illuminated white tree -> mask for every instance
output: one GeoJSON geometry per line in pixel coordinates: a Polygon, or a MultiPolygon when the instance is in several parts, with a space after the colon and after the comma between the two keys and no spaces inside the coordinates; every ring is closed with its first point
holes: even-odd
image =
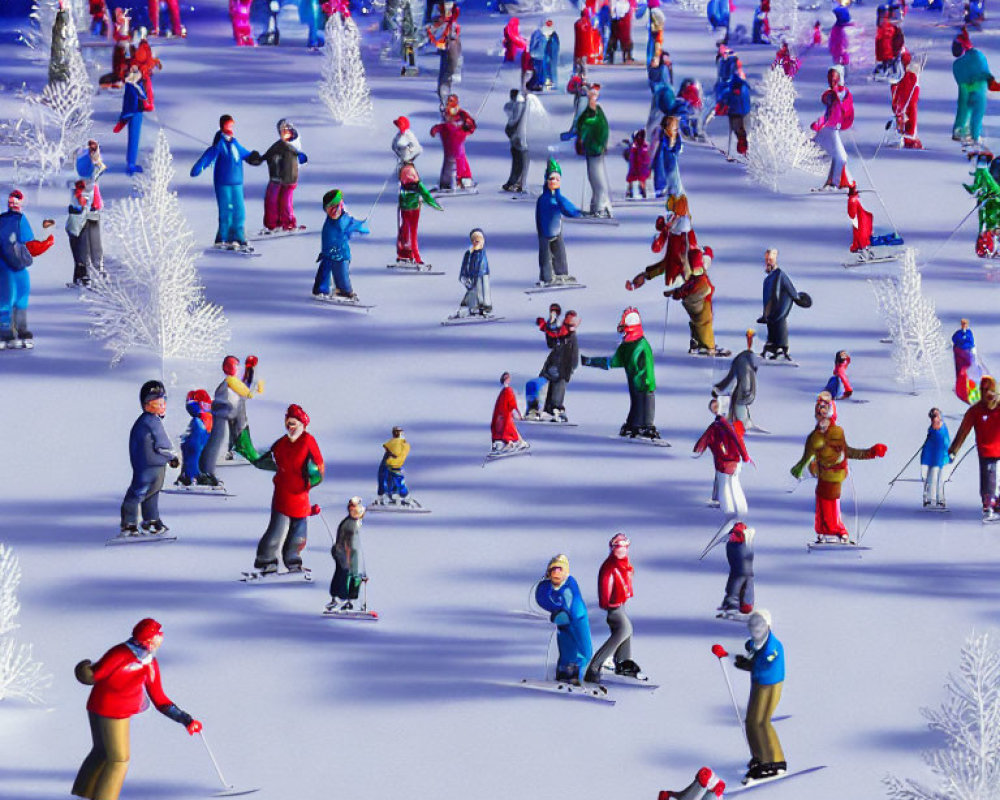
{"type": "Polygon", "coordinates": [[[33,703],[42,702],[41,692],[51,683],[51,677],[42,672],[42,663],[33,660],[31,644],[17,643],[11,635],[18,626],[14,621],[20,609],[17,593],[21,578],[21,570],[16,556],[10,547],[0,543],[0,701],[6,697],[21,698],[33,703]]]}
{"type": "Polygon", "coordinates": [[[360,34],[356,24],[351,17],[344,18],[340,13],[334,13],[328,19],[325,28],[324,62],[322,68],[322,78],[319,84],[319,95],[337,123],[353,125],[369,125],[373,120],[374,111],[370,90],[360,52],[360,34]]]}

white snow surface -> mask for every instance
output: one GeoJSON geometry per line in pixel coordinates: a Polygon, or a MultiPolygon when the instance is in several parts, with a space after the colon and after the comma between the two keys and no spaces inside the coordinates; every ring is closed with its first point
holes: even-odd
{"type": "MultiPolygon", "coordinates": [[[[699,564],[696,557],[723,520],[704,505],[713,481],[711,461],[689,461],[692,443],[708,423],[709,390],[729,362],[688,358],[685,314],[673,303],[661,358],[663,302],[657,282],[627,294],[623,282],[657,258],[649,249],[657,206],[618,207],[620,227],[565,226],[571,270],[589,289],[551,297],[581,313],[581,350],[592,355],[612,353],[620,310],[637,303],[658,359],[657,425],[675,447],[663,450],[613,441],[628,406],[623,373],[580,368],[569,387],[566,407],[577,428],[524,427],[533,455],[481,466],[499,374],[509,369],[520,392],[547,353],[534,323],[551,298],[521,293],[537,278],[533,206],[496,193],[510,166],[501,108],[519,73],[484,54],[499,38],[505,17],[463,13],[464,74],[457,93],[480,123],[467,148],[481,194],[422,212],[420,250],[446,277],[389,274],[396,232],[391,119],[405,113],[426,148],[417,165],[427,186],[436,183],[441,151],[427,131],[437,118],[436,55],[423,55],[421,78],[406,81],[377,60],[379,33],[362,18],[363,56],[373,90],[376,122],[370,131],[334,126],[314,95],[322,59],[306,51],[301,27],[284,25],[281,48],[235,48],[222,0],[207,0],[185,19],[191,38],[156,47],[165,69],[155,75],[157,111],[146,119],[143,150],[149,152],[158,125],[171,137],[182,207],[201,242],[210,247],[217,220],[210,176],[186,177],[225,112],[234,115],[238,140],[263,152],[283,116],[298,126],[310,160],[302,169],[295,207],[309,234],[256,244],[263,258],[207,254],[198,263],[209,301],[222,303],[233,330],[231,353],[258,355],[267,393],[248,408],[254,439],[264,444],[280,435],[284,407],[301,403],[327,460],[326,481],[312,493],[334,527],[350,495],[373,496],[381,443],[399,423],[412,443],[407,482],[433,515],[370,515],[362,532],[376,624],[322,619],[332,565],[326,529],[313,518],[305,560],[318,579],[311,585],[246,586],[236,580],[250,565],[269,512],[270,476],[247,467],[219,471],[235,499],[163,496],[160,507],[178,542],[106,549],[130,475],[126,443],[142,381],[162,375],[159,362],[131,354],[116,369],[87,333],[86,309],[64,285],[71,275],[63,185],[27,189],[26,212],[38,233],[44,216],[57,218],[56,247],[32,266],[34,352],[0,353],[4,469],[0,492],[0,539],[16,547],[23,571],[19,635],[54,677],[46,712],[5,700],[0,709],[0,798],[64,798],[89,745],[84,688],[72,676],[76,661],[97,658],[147,615],[162,621],[167,638],[159,656],[168,695],[202,721],[228,780],[274,800],[413,798],[652,798],[660,788],[680,789],[706,764],[736,785],[747,754],[711,644],[739,653],[746,630],[714,617],[727,574],[721,547],[699,564]],[[543,674],[551,625],[515,617],[552,554],[564,551],[591,607],[595,647],[607,634],[594,585],[610,536],[628,533],[636,577],[634,658],[661,687],[655,694],[614,687],[615,707],[500,686],[543,674]],[[390,183],[371,216],[372,237],[355,239],[352,280],[370,315],[318,304],[309,299],[324,190],[341,187],[352,214],[365,217],[385,179],[390,183]],[[440,327],[463,296],[457,275],[470,228],[486,231],[497,325],[440,327]]],[[[1000,529],[980,526],[974,455],[948,484],[949,516],[921,513],[918,483],[898,483],[864,537],[871,552],[807,554],[813,523],[812,483],[791,488],[789,472],[813,423],[813,398],[829,377],[836,350],[848,349],[856,395],[870,404],[840,403],[838,415],[852,446],[889,445],[885,460],[852,463],[861,527],[925,434],[929,407],[943,407],[953,435],[964,407],[947,388],[911,396],[893,382],[890,353],[866,278],[893,264],[844,270],[851,234],[844,197],[808,196],[806,175],[794,194],[774,195],[747,186],[742,169],[708,148],[687,145],[680,164],[700,242],[713,246],[717,338],[736,352],[760,313],[763,249],[776,245],[782,265],[815,306],[791,311],[791,350],[801,368],[761,367],[754,418],[775,435],[747,440],[756,465],[742,472],[756,538],[757,605],[770,609],[789,666],[777,726],[791,770],[827,764],[827,769],[764,789],[773,800],[880,798],[886,772],[929,780],[918,750],[933,743],[918,708],[937,705],[969,630],[996,625],[1000,529]]],[[[945,244],[945,238],[974,204],[961,187],[969,167],[950,138],[955,93],[948,45],[954,31],[932,28],[937,17],[916,9],[906,20],[907,44],[918,53],[933,45],[922,81],[920,128],[925,154],[883,149],[869,171],[907,242],[919,248],[924,285],[949,333],[967,315],[986,363],[998,363],[997,271],[974,255],[975,219],[945,244]]],[[[155,710],[134,719],[131,767],[122,798],[199,798],[220,788],[201,744],[155,710]]],[[[649,104],[644,71],[594,68],[615,142],[643,124],[649,104]]],[[[676,75],[714,82],[714,40],[703,19],[669,8],[666,38],[676,75]]],[[[853,142],[870,157],[890,116],[887,86],[853,80],[858,123],[844,138],[859,185],[871,189],[853,142]]],[[[121,95],[101,93],[94,124],[112,172],[101,179],[107,201],[126,195],[125,134],[111,134],[121,95]]],[[[185,392],[218,384],[219,366],[167,363],[168,429],[175,438],[186,427],[185,392]]],[[[798,109],[804,124],[817,117],[829,54],[819,47],[804,55],[798,109]]],[[[7,86],[45,83],[44,64],[7,45],[0,56],[7,86]]],[[[266,170],[247,167],[248,234],[260,224],[266,170]]],[[[585,164],[562,145],[565,192],[579,202],[585,164]]],[[[741,54],[754,84],[774,49],[747,46],[741,54]]],[[[571,99],[560,91],[541,98],[557,122],[570,119],[571,99]]],[[[567,79],[574,13],[557,17],[567,79]]],[[[616,150],[607,161],[616,189],[624,188],[625,164],[616,150]]],[[[997,66],[1000,57],[989,30],[971,38],[997,66]]],[[[862,195],[879,228],[889,222],[873,194],[862,195]]],[[[851,532],[859,531],[848,484],[842,509],[851,532]]],[[[93,74],[106,71],[111,50],[95,48],[93,74]]],[[[985,134],[996,134],[996,100],[991,97],[985,134]]],[[[738,698],[745,703],[748,678],[733,672],[738,698]]],[[[854,10],[873,29],[873,5],[854,10]]],[[[535,163],[530,180],[540,189],[543,165],[535,163]]],[[[724,145],[725,119],[709,130],[724,145]]],[[[0,113],[17,107],[6,93],[0,113]]]]}

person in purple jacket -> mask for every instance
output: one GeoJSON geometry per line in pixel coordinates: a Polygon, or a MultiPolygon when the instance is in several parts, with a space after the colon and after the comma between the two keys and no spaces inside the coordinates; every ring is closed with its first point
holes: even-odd
{"type": "Polygon", "coordinates": [[[247,243],[244,229],[246,216],[243,187],[243,162],[252,159],[260,164],[262,160],[258,151],[248,151],[234,137],[234,118],[228,114],[220,116],[219,129],[210,145],[191,169],[190,175],[195,178],[208,167],[214,165],[213,179],[218,208],[219,223],[214,246],[249,252],[253,250],[247,243]]]}

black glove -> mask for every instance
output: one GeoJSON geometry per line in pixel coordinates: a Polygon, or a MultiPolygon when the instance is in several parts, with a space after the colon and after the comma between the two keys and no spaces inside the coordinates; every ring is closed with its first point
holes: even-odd
{"type": "Polygon", "coordinates": [[[168,706],[158,708],[162,713],[174,721],[179,723],[186,727],[193,721],[193,717],[180,709],[177,705],[172,703],[168,706]]]}
{"type": "Polygon", "coordinates": [[[734,662],[734,666],[738,669],[746,671],[752,671],[752,660],[740,654],[735,656],[734,662]]]}
{"type": "Polygon", "coordinates": [[[178,468],[180,465],[180,459],[174,455],[168,463],[171,468],[178,468]]]}
{"type": "Polygon", "coordinates": [[[546,321],[545,319],[541,317],[537,317],[536,320],[536,325],[540,327],[544,325],[545,325],[546,321]]]}
{"type": "Polygon", "coordinates": [[[591,366],[591,358],[587,356],[581,354],[581,366],[591,366]]]}
{"type": "Polygon", "coordinates": [[[764,316],[760,316],[756,321],[759,324],[766,324],[766,320],[764,316]]]}
{"type": "Polygon", "coordinates": [[[714,398],[718,398],[718,394],[717,390],[713,388],[711,392],[711,396],[714,398]]]}
{"type": "Polygon", "coordinates": [[[847,399],[851,397],[853,393],[852,389],[851,391],[846,391],[843,395],[841,399],[847,399]]]}

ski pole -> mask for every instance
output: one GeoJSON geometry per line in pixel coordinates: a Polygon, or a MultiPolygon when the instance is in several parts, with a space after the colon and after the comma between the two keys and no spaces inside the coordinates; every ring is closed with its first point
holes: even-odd
{"type": "Polygon", "coordinates": [[[699,561],[703,560],[712,549],[720,543],[724,537],[723,534],[733,519],[728,518],[723,524],[713,535],[709,543],[702,552],[698,559],[699,561]]]}
{"type": "Polygon", "coordinates": [[[975,445],[971,445],[966,451],[953,465],[950,471],[949,476],[945,483],[950,482],[954,474],[958,467],[966,457],[971,452],[975,449],[975,445]]]}
{"type": "Polygon", "coordinates": [[[711,649],[712,653],[717,657],[729,691],[737,721],[751,755],[754,754],[750,746],[743,720],[727,670],[723,661],[729,654],[721,644],[714,644],[711,649]]]}
{"type": "Polygon", "coordinates": [[[932,255],[922,261],[919,266],[924,266],[932,261],[950,241],[953,237],[963,226],[972,214],[978,211],[984,201],[980,201],[974,208],[967,213],[935,251],[932,255]]]}
{"type": "Polygon", "coordinates": [[[667,330],[670,302],[670,298],[665,298],[665,310],[663,331],[661,343],[661,355],[665,355],[665,350],[667,334],[667,330]]]}
{"type": "Polygon", "coordinates": [[[211,749],[203,730],[199,732],[199,736],[204,745],[219,778],[223,786],[226,791],[231,791],[235,789],[234,785],[227,782],[211,749]]]}
{"type": "MultiPolygon", "coordinates": [[[[853,473],[849,470],[848,475],[851,485],[854,509],[854,527],[855,531],[859,531],[859,518],[858,501],[855,483],[853,479],[853,473]]],[[[859,543],[861,538],[859,533],[858,540],[859,543]]]]}
{"type": "Polygon", "coordinates": [[[890,487],[891,486],[900,479],[902,475],[912,462],[923,449],[923,445],[922,444],[906,463],[902,469],[897,474],[889,483],[890,487]]]}
{"type": "Polygon", "coordinates": [[[477,110],[475,117],[478,119],[488,99],[491,95],[495,87],[498,78],[503,66],[504,62],[501,60],[493,79],[487,92],[477,110]]]}
{"type": "Polygon", "coordinates": [[[880,194],[875,188],[875,184],[868,168],[867,163],[861,153],[853,127],[850,130],[853,144],[864,171],[869,182],[873,188],[879,202],[885,212],[890,224],[897,235],[899,234],[899,230],[894,221],[886,205],[882,199],[880,194]]]}
{"type": "Polygon", "coordinates": [[[331,543],[336,544],[336,538],[334,533],[332,529],[326,520],[324,514],[320,510],[317,515],[320,519],[326,529],[331,540],[331,543]]]}
{"type": "Polygon", "coordinates": [[[365,221],[369,220],[374,210],[384,193],[391,178],[396,174],[395,167],[392,172],[389,173],[375,199],[367,213],[363,218],[365,221]]]}

